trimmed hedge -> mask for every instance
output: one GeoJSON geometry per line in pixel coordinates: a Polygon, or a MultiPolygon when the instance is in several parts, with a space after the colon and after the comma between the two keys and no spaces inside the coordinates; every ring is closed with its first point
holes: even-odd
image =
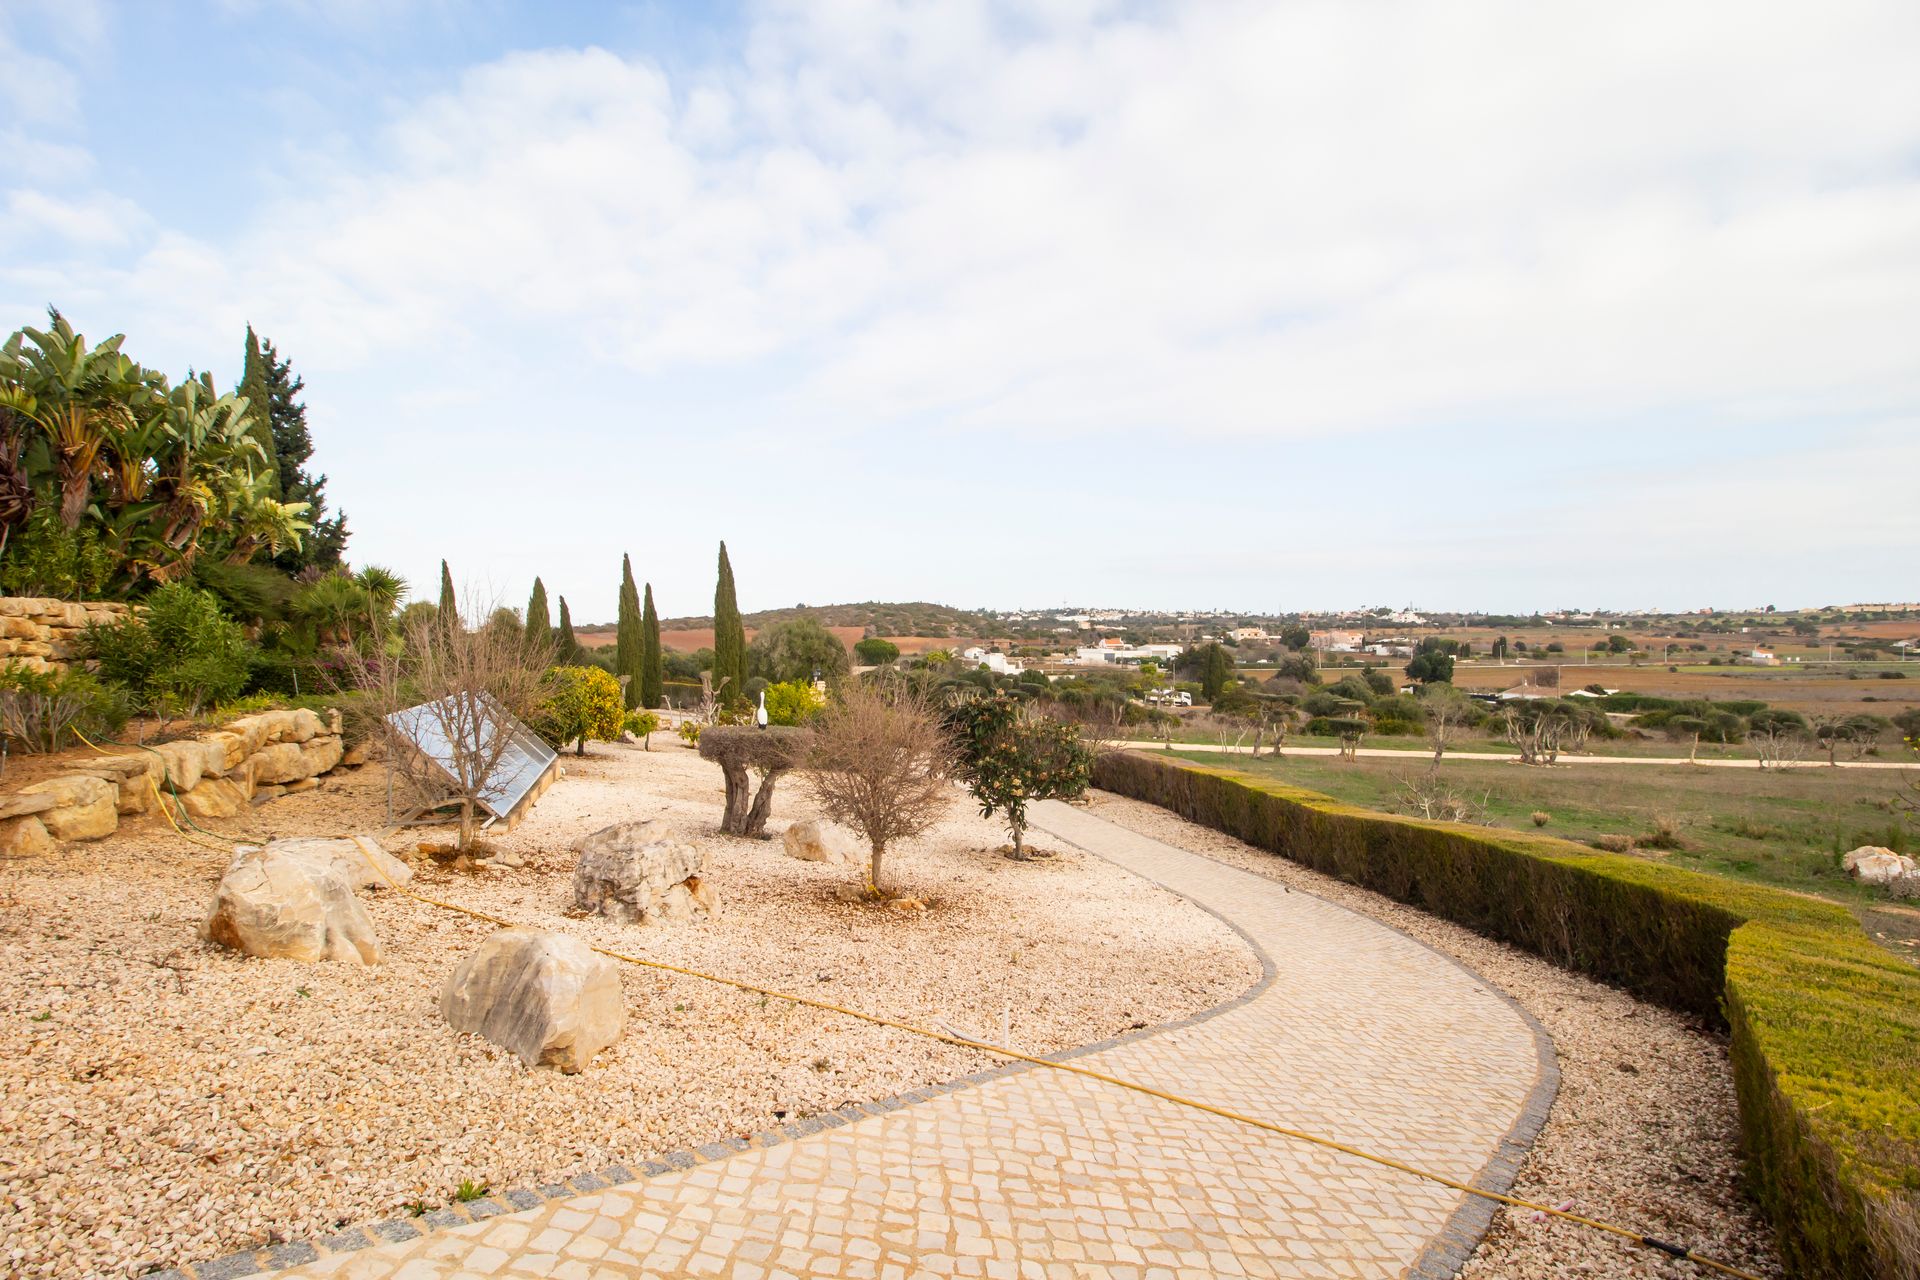
{"type": "Polygon", "coordinates": [[[1217,768],[1120,751],[1100,756],[1094,784],[1159,806],[1317,870],[1369,888],[1727,1029],[1753,1188],[1778,1231],[1791,1275],[1920,1279],[1920,971],[1873,944],[1846,909],[1824,901],[1589,849],[1553,837],[1396,817],[1345,805],[1321,794],[1217,768]]]}

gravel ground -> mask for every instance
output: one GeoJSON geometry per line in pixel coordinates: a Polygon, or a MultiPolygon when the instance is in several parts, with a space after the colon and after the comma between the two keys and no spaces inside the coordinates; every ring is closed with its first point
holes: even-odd
{"type": "MultiPolygon", "coordinates": [[[[313,1238],[345,1225],[446,1202],[463,1178],[504,1190],[643,1158],[965,1074],[991,1063],[985,1056],[699,982],[630,968],[623,973],[631,1018],[623,1040],[580,1076],[529,1069],[481,1039],[452,1033],[436,1011],[441,981],[490,927],[385,891],[363,894],[386,953],[377,968],[251,960],[201,943],[195,934],[227,859],[151,824],[44,858],[0,865],[0,1274],[15,1276],[129,1275],[275,1240],[313,1238]]],[[[525,857],[524,868],[457,873],[421,866],[420,891],[671,961],[998,1039],[1004,1016],[1016,1047],[1047,1052],[1188,1015],[1245,991],[1260,969],[1239,938],[1209,914],[1100,860],[1073,852],[1023,865],[984,852],[1005,837],[959,801],[940,829],[889,854],[892,887],[929,903],[925,915],[847,904],[835,895],[856,873],[786,858],[778,845],[718,836],[719,771],[677,743],[649,752],[611,745],[576,759],[521,829],[494,842],[525,857]],[[725,906],[720,920],[680,926],[626,926],[564,917],[575,838],[615,821],[668,816],[701,844],[725,906]]],[[[223,839],[376,831],[383,822],[384,779],[375,765],[211,827],[223,839]]],[[[812,813],[799,784],[783,783],[773,826],[812,813]]]]}
{"type": "MultiPolygon", "coordinates": [[[[1781,1275],[1770,1227],[1741,1188],[1736,1104],[1725,1040],[1678,1014],[1648,1005],[1498,942],[1274,856],[1146,803],[1096,791],[1091,812],[1132,830],[1274,879],[1376,918],[1455,958],[1513,997],[1542,1023],[1555,1044],[1562,1081],[1550,1115],[1515,1183],[1514,1195],[1638,1229],[1763,1276],[1781,1275]]],[[[1700,1280],[1705,1270],[1570,1224],[1500,1208],[1483,1244],[1459,1274],[1476,1279],[1558,1277],[1670,1277],[1700,1280]]]]}

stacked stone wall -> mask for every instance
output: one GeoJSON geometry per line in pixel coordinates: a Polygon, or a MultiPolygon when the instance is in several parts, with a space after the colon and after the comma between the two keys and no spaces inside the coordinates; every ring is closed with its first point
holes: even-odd
{"type": "Polygon", "coordinates": [[[70,602],[49,598],[0,596],[0,666],[14,664],[37,673],[67,667],[74,662],[80,635],[88,625],[113,623],[127,616],[130,606],[116,602],[70,602]]]}
{"type": "Polygon", "coordinates": [[[150,749],[117,747],[76,764],[71,772],[0,795],[0,856],[29,856],[49,850],[55,842],[100,839],[115,833],[122,817],[153,813],[163,805],[196,818],[231,817],[251,804],[319,786],[319,778],[341,765],[345,752],[338,710],[322,713],[304,709],[261,711],[195,737],[162,743],[150,749]]]}

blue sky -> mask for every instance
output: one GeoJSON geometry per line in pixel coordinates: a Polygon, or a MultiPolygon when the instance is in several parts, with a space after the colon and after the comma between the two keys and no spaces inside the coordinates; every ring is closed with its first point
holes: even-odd
{"type": "Polygon", "coordinates": [[[354,560],[391,565],[431,591],[442,555],[475,591],[519,603],[536,572],[586,620],[610,618],[623,550],[670,615],[707,611],[715,542],[728,539],[746,607],[908,597],[1006,607],[1071,602],[1265,610],[1383,603],[1490,609],[1792,605],[1915,596],[1920,431],[1920,10],[1909,4],[1536,6],[1023,4],[516,5],[478,0],[232,0],[210,3],[0,2],[0,330],[35,321],[48,302],[156,366],[236,377],[247,322],[275,341],[305,376],[319,462],[352,520],[354,560]]]}

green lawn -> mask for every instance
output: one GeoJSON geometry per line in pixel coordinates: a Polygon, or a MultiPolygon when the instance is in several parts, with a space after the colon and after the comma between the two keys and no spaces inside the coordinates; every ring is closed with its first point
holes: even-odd
{"type": "MultiPolygon", "coordinates": [[[[1468,761],[1443,763],[1437,776],[1480,808],[1482,822],[1532,832],[1535,811],[1549,815],[1543,832],[1588,843],[1604,835],[1642,837],[1664,821],[1677,829],[1684,847],[1667,851],[1640,849],[1639,854],[1693,869],[1820,895],[1857,908],[1886,903],[1884,891],[1858,886],[1839,868],[1840,855],[1863,844],[1887,845],[1901,852],[1916,853],[1920,838],[1905,822],[1894,800],[1916,775],[1910,772],[1802,768],[1783,772],[1653,766],[1621,768],[1571,766],[1550,768],[1468,761]]],[[[1427,775],[1426,760],[1365,758],[1349,763],[1326,757],[1250,757],[1175,751],[1195,762],[1269,776],[1369,808],[1407,814],[1404,783],[1427,775]]]]}

